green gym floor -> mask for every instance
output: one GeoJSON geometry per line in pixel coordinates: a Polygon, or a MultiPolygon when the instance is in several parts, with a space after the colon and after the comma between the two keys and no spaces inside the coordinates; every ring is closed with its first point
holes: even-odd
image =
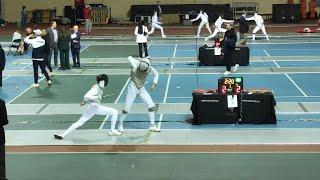
{"type": "MultiPolygon", "coordinates": [[[[109,75],[109,85],[105,90],[103,104],[121,110],[124,106],[127,84],[130,71],[127,56],[137,57],[138,51],[133,39],[110,40],[88,39],[83,41],[81,53],[81,68],[64,71],[54,70],[53,87],[46,87],[45,79],[41,79],[40,88],[29,88],[33,81],[33,75],[30,54],[19,56],[7,55],[8,60],[4,76],[4,86],[0,93],[0,97],[7,102],[10,123],[6,126],[7,150],[7,172],[9,180],[101,179],[152,179],[156,180],[217,179],[271,179],[280,180],[316,179],[319,175],[317,168],[320,164],[320,120],[320,86],[310,86],[311,80],[316,84],[320,84],[320,39],[310,38],[284,41],[272,38],[270,43],[262,39],[248,45],[251,51],[250,66],[240,68],[235,75],[244,77],[246,88],[268,88],[273,91],[277,102],[277,110],[278,125],[209,125],[193,126],[185,121],[192,117],[190,107],[192,89],[201,88],[216,88],[218,78],[222,76],[225,67],[198,67],[196,57],[198,47],[204,44],[203,40],[197,43],[191,38],[182,38],[168,37],[165,41],[152,37],[149,46],[149,53],[152,58],[154,68],[160,72],[158,88],[150,94],[156,104],[156,122],[163,132],[159,133],[147,133],[148,123],[147,109],[138,97],[125,122],[126,133],[119,137],[108,137],[107,132],[110,126],[109,117],[95,116],[82,127],[60,141],[54,139],[53,134],[62,132],[81,117],[83,110],[79,105],[84,95],[95,82],[95,75],[105,73],[109,75]],[[219,145],[227,146],[219,150],[219,145]]],[[[146,87],[149,91],[152,80],[149,76],[146,87]]],[[[10,44],[3,38],[4,44],[10,44]]]]}

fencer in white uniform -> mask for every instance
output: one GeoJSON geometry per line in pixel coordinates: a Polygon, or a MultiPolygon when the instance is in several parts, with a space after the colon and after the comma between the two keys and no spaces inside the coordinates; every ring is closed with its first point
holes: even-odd
{"type": "Polygon", "coordinates": [[[259,13],[255,13],[253,17],[249,18],[246,18],[247,22],[248,21],[254,20],[256,24],[256,26],[253,31],[252,33],[253,33],[252,38],[253,42],[255,39],[255,34],[261,29],[267,40],[269,41],[269,37],[268,36],[264,25],[264,21],[262,17],[259,15],[257,14],[259,13]]]}
{"type": "Polygon", "coordinates": [[[151,31],[146,35],[149,36],[149,35],[154,33],[155,29],[159,29],[161,30],[162,38],[166,38],[166,35],[164,33],[163,27],[161,26],[162,22],[159,22],[158,19],[157,12],[155,11],[153,16],[152,17],[151,31]]]}
{"type": "Polygon", "coordinates": [[[118,131],[122,133],[124,132],[123,123],[123,122],[131,108],[132,105],[137,95],[141,98],[148,108],[149,119],[150,121],[150,126],[149,131],[156,132],[160,132],[160,131],[155,124],[155,105],[151,97],[145,88],[146,79],[149,74],[152,74],[153,78],[153,83],[151,89],[152,91],[156,88],[158,80],[159,75],[157,71],[151,66],[151,62],[149,58],[145,58],[140,61],[137,60],[130,56],[129,55],[128,59],[131,66],[131,70],[130,79],[128,86],[128,89],[126,98],[125,107],[122,111],[122,115],[120,119],[119,124],[118,131]]]}
{"type": "Polygon", "coordinates": [[[210,34],[212,34],[212,31],[211,31],[208,19],[208,15],[204,12],[203,13],[202,9],[196,18],[191,20],[191,22],[198,21],[196,20],[201,19],[201,23],[199,24],[197,33],[196,37],[200,37],[201,30],[204,25],[206,25],[206,27],[210,34]]]}
{"type": "Polygon", "coordinates": [[[78,121],[71,125],[63,134],[59,135],[55,134],[54,137],[59,140],[64,138],[67,135],[73,131],[80,127],[86,122],[91,119],[94,115],[106,115],[104,116],[110,115],[111,117],[111,130],[107,133],[111,136],[121,135],[122,134],[115,129],[118,115],[118,111],[116,109],[108,107],[103,106],[100,104],[103,96],[103,88],[107,86],[108,82],[108,76],[104,74],[103,74],[96,76],[97,84],[93,85],[90,90],[86,93],[84,97],[84,101],[79,105],[84,106],[85,106],[85,108],[84,112],[78,121]]]}
{"type": "Polygon", "coordinates": [[[223,28],[222,29],[222,24],[225,23],[234,23],[234,20],[227,20],[223,19],[220,15],[217,20],[215,22],[215,29],[213,33],[214,34],[212,34],[206,38],[205,37],[205,41],[207,41],[211,38],[215,37],[217,34],[217,33],[221,32],[224,33],[228,30],[223,28]]]}

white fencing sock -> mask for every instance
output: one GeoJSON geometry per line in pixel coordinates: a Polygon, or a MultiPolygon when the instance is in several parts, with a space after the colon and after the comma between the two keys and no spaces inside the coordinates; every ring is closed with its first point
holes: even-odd
{"type": "Polygon", "coordinates": [[[155,112],[153,111],[148,113],[150,114],[149,115],[150,125],[153,126],[155,125],[155,112]]]}
{"type": "Polygon", "coordinates": [[[123,126],[123,122],[125,119],[127,115],[128,114],[123,114],[120,116],[119,125],[119,126],[123,126]]]}
{"type": "Polygon", "coordinates": [[[115,131],[115,128],[117,120],[118,114],[116,113],[117,114],[112,114],[111,123],[111,130],[112,132],[115,131]]]}
{"type": "Polygon", "coordinates": [[[73,124],[60,136],[64,137],[70,133],[83,125],[85,123],[77,122],[73,124]]]}

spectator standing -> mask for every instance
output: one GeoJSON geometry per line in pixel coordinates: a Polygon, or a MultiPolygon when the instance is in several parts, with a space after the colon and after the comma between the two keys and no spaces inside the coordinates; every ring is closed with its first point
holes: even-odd
{"type": "Polygon", "coordinates": [[[29,44],[33,47],[32,54],[32,58],[34,73],[34,85],[33,83],[32,87],[39,87],[38,78],[38,66],[44,74],[47,80],[48,87],[49,85],[50,87],[52,83],[46,70],[45,71],[44,58],[44,51],[45,41],[41,36],[42,32],[40,29],[36,29],[35,31],[34,29],[35,38],[31,39],[31,37],[32,35],[27,36],[24,41],[29,44]]]}
{"type": "Polygon", "coordinates": [[[51,27],[47,29],[47,33],[49,34],[50,44],[50,50],[48,58],[51,64],[52,55],[52,51],[54,51],[54,64],[56,68],[58,65],[58,45],[57,47],[58,39],[58,35],[57,24],[54,20],[53,22],[52,20],[51,27]]]}
{"type": "Polygon", "coordinates": [[[74,31],[72,35],[71,36],[71,51],[73,59],[73,67],[78,67],[79,69],[80,65],[80,47],[81,49],[80,40],[80,35],[79,28],[77,25],[73,27],[73,31],[74,31]]]}
{"type": "Polygon", "coordinates": [[[7,125],[8,123],[7,112],[5,103],[1,98],[0,100],[0,180],[7,180],[6,177],[5,157],[5,132],[3,126],[7,125]]]}
{"type": "Polygon", "coordinates": [[[160,3],[160,1],[157,1],[157,15],[159,19],[161,19],[162,13],[162,9],[160,3]]]}
{"type": "Polygon", "coordinates": [[[136,25],[135,31],[136,39],[137,44],[138,42],[139,52],[139,56],[141,59],[143,54],[142,51],[142,46],[144,47],[145,57],[149,57],[148,56],[147,39],[148,29],[144,24],[144,21],[142,19],[137,27],[136,25]]]}
{"type": "MultiPolygon", "coordinates": [[[[48,68],[49,72],[48,71],[49,76],[53,76],[53,72],[50,60],[49,61],[50,45],[50,40],[49,36],[44,28],[42,31],[41,37],[45,40],[44,51],[44,55],[43,53],[44,59],[44,64],[45,68],[48,68]]],[[[44,74],[44,72],[41,73],[44,74]]]]}
{"type": "Polygon", "coordinates": [[[59,34],[58,46],[60,57],[60,68],[58,69],[63,70],[70,69],[69,55],[70,45],[71,38],[70,35],[65,28],[62,28],[59,34]]]}
{"type": "MultiPolygon", "coordinates": [[[[224,39],[223,42],[223,47],[224,59],[226,66],[226,73],[225,71],[224,75],[229,75],[231,70],[231,66],[234,64],[233,59],[235,49],[237,40],[237,37],[233,27],[232,28],[230,24],[227,24],[227,30],[225,33],[224,39]]],[[[239,66],[237,63],[233,70],[235,72],[239,66]]]]}
{"type": "Polygon", "coordinates": [[[83,10],[83,14],[85,21],[86,35],[91,35],[92,26],[91,15],[91,9],[90,5],[86,4],[84,9],[83,10]]]}
{"type": "Polygon", "coordinates": [[[241,16],[239,21],[239,25],[240,39],[246,39],[246,35],[244,34],[248,33],[249,29],[248,21],[246,19],[246,14],[247,13],[243,12],[242,16],[241,16]]]}
{"type": "Polygon", "coordinates": [[[26,28],[28,21],[27,13],[26,8],[26,6],[23,6],[21,12],[21,28],[22,30],[26,28]]]}
{"type": "Polygon", "coordinates": [[[6,61],[5,53],[0,43],[0,91],[2,88],[2,71],[4,70],[6,61]]]}

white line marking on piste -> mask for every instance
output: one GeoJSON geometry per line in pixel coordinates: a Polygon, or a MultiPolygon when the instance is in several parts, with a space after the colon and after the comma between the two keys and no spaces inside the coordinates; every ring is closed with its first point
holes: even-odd
{"type": "Polygon", "coordinates": [[[281,68],[279,64],[274,60],[273,59],[273,63],[278,67],[276,68],[281,68]]]}
{"type": "Polygon", "coordinates": [[[305,97],[309,97],[308,96],[295,82],[286,72],[285,74],[286,76],[294,85],[305,97]]]}
{"type": "Polygon", "coordinates": [[[263,51],[268,57],[272,57],[271,56],[264,48],[263,51]]]}
{"type": "Polygon", "coordinates": [[[128,84],[130,80],[130,78],[128,78],[125,84],[120,92],[120,93],[115,101],[115,104],[117,104],[120,98],[128,84]]]}

